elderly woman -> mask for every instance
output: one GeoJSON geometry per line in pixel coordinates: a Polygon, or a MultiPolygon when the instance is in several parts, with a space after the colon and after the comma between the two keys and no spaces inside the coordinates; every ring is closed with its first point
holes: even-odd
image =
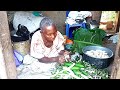
{"type": "Polygon", "coordinates": [[[52,20],[48,18],[44,18],[41,22],[40,25],[40,29],[42,30],[35,32],[37,33],[34,33],[33,37],[32,35],[31,48],[30,55],[34,57],[35,58],[37,58],[40,62],[47,63],[54,62],[63,63],[65,60],[65,54],[67,54],[67,53],[64,49],[64,44],[63,46],[64,41],[64,37],[62,35],[58,30],[57,32],[57,29],[55,25],[52,20]]]}
{"type": "Polygon", "coordinates": [[[40,78],[44,79],[48,78],[49,80],[51,73],[51,71],[55,70],[56,66],[56,65],[64,63],[67,60],[69,60],[69,52],[65,51],[64,48],[64,44],[63,44],[65,40],[62,34],[59,31],[58,32],[55,24],[50,18],[46,17],[43,19],[42,20],[40,24],[40,30],[35,32],[32,37],[30,51],[30,55],[28,55],[24,57],[22,69],[20,68],[18,68],[19,73],[21,73],[22,74],[18,74],[18,78],[40,78]]]}

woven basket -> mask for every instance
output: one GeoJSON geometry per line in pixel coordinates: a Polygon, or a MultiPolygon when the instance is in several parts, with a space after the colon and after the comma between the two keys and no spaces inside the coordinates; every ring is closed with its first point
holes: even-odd
{"type": "Polygon", "coordinates": [[[28,54],[29,54],[30,48],[30,40],[26,40],[28,41],[15,42],[13,42],[13,49],[17,51],[24,56],[28,54]]]}

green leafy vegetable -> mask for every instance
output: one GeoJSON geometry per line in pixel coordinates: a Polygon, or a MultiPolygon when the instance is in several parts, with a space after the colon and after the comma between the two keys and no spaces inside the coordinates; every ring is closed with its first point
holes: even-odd
{"type": "Polygon", "coordinates": [[[106,32],[103,30],[98,28],[92,29],[88,29],[80,28],[73,31],[73,39],[74,43],[71,50],[74,54],[74,52],[80,52],[78,53],[82,54],[82,48],[86,47],[84,46],[95,45],[102,45],[102,41],[105,36],[106,36],[106,32]]]}

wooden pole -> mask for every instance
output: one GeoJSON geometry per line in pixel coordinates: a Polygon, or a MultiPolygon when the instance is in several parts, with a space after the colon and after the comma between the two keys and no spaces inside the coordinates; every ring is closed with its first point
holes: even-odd
{"type": "Polygon", "coordinates": [[[3,50],[1,43],[1,39],[0,41],[0,79],[7,79],[7,75],[6,70],[5,63],[2,50],[3,50]]]}
{"type": "Polygon", "coordinates": [[[120,26],[119,29],[119,40],[116,47],[115,56],[114,61],[112,65],[111,77],[109,78],[114,79],[120,79],[120,26]]]}
{"type": "Polygon", "coordinates": [[[115,26],[114,27],[116,28],[114,28],[117,34],[117,32],[119,32],[120,20],[120,11],[117,11],[117,14],[115,20],[115,26]]]}
{"type": "Polygon", "coordinates": [[[6,68],[7,78],[10,79],[16,79],[16,77],[17,75],[15,62],[13,56],[13,52],[11,40],[9,28],[8,23],[7,16],[7,12],[5,11],[0,11],[0,41],[1,43],[3,56],[6,68]]]}

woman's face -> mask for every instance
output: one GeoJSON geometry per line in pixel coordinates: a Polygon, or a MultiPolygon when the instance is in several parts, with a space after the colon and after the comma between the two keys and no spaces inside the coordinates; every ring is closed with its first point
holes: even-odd
{"type": "Polygon", "coordinates": [[[45,27],[43,31],[43,34],[45,38],[48,42],[53,42],[55,39],[57,34],[57,30],[55,26],[53,25],[51,26],[45,27]]]}

